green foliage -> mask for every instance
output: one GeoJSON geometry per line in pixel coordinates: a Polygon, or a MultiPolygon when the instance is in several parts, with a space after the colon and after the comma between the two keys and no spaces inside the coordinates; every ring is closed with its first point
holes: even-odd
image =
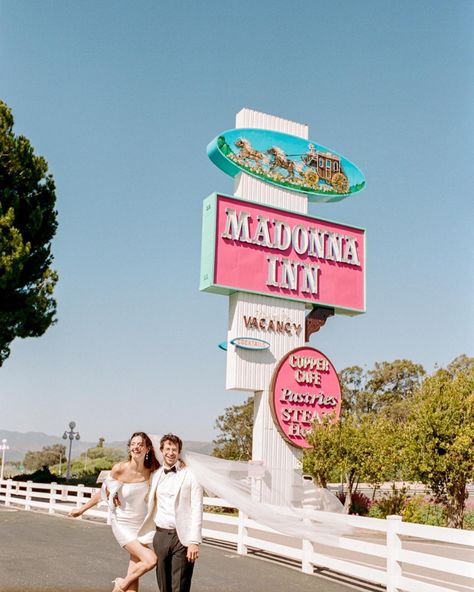
{"type": "Polygon", "coordinates": [[[416,523],[435,526],[446,526],[447,517],[446,514],[446,509],[440,504],[433,503],[433,501],[425,498],[424,496],[415,496],[407,501],[402,511],[403,520],[406,522],[416,523]]]}
{"type": "Polygon", "coordinates": [[[63,444],[53,444],[55,445],[43,447],[41,451],[28,451],[25,455],[23,462],[26,471],[35,471],[44,466],[51,467],[57,464],[66,462],[65,452],[66,448],[63,444]]]}
{"type": "Polygon", "coordinates": [[[36,156],[28,139],[23,136],[15,136],[12,130],[14,121],[11,111],[5,103],[0,100],[0,367],[10,354],[10,345],[15,338],[37,337],[42,335],[55,320],[56,304],[53,293],[58,277],[52,267],[51,241],[55,234],[57,226],[55,206],[55,186],[44,157],[36,156]]]}
{"type": "Polygon", "coordinates": [[[307,438],[312,447],[304,451],[302,464],[304,473],[311,475],[319,486],[325,487],[334,471],[343,476],[346,487],[345,508],[348,513],[352,505],[351,496],[356,492],[358,481],[365,481],[372,484],[376,487],[396,472],[397,465],[400,461],[399,447],[397,446],[398,426],[387,418],[370,414],[360,415],[347,415],[339,422],[335,422],[327,415],[321,423],[315,423],[307,438]]]}
{"type": "Polygon", "coordinates": [[[420,384],[425,372],[422,366],[414,363],[409,360],[403,359],[390,362],[377,362],[372,370],[365,371],[359,366],[354,366],[343,369],[339,374],[342,393],[342,407],[343,415],[350,415],[360,419],[369,414],[382,414],[398,422],[404,415],[404,405],[412,396],[416,389],[420,384]]]}
{"type": "Polygon", "coordinates": [[[381,508],[376,504],[372,504],[369,509],[368,514],[369,517],[373,518],[382,519],[386,518],[381,508]]]}
{"type": "Polygon", "coordinates": [[[463,528],[467,530],[474,530],[474,507],[471,507],[465,511],[464,515],[463,528]]]}
{"type": "MultiPolygon", "coordinates": [[[[349,510],[349,514],[364,516],[368,514],[371,506],[371,500],[365,495],[360,492],[354,492],[351,497],[351,502],[349,510]]],[[[337,496],[341,503],[345,505],[346,499],[346,493],[337,493],[337,496]]]]}
{"type": "Polygon", "coordinates": [[[377,393],[382,407],[410,396],[420,384],[425,372],[422,366],[406,359],[392,361],[388,362],[375,363],[374,369],[368,372],[369,379],[367,383],[367,388],[372,392],[377,393]]]}
{"type": "Polygon", "coordinates": [[[455,364],[450,370],[440,369],[424,381],[411,406],[405,441],[405,451],[407,463],[411,470],[411,478],[420,480],[429,487],[436,497],[437,501],[444,503],[447,510],[448,526],[462,528],[464,505],[467,498],[467,485],[474,472],[474,364],[455,364]]]}
{"type": "Polygon", "coordinates": [[[61,478],[51,472],[48,467],[45,466],[29,474],[16,475],[13,478],[14,481],[32,481],[35,483],[53,483],[51,482],[61,483],[65,480],[61,478]]]}
{"type": "Polygon", "coordinates": [[[307,441],[313,448],[304,450],[302,461],[302,469],[304,474],[311,475],[316,484],[320,487],[326,487],[334,471],[334,468],[338,466],[339,436],[339,426],[330,415],[325,415],[321,423],[315,424],[312,430],[307,436],[307,441]]]}
{"type": "Polygon", "coordinates": [[[467,355],[463,354],[454,359],[447,367],[446,369],[451,376],[453,377],[460,373],[469,373],[474,371],[474,358],[466,356],[467,355]]]}
{"type": "Polygon", "coordinates": [[[236,405],[226,408],[223,415],[220,415],[215,422],[215,428],[219,430],[220,434],[213,442],[215,446],[212,454],[217,457],[232,460],[250,460],[252,453],[253,417],[254,397],[251,395],[243,405],[236,405]]]}
{"type": "Polygon", "coordinates": [[[88,449],[86,453],[82,453],[79,458],[74,459],[71,464],[71,474],[82,481],[83,477],[92,476],[97,477],[102,470],[110,470],[116,463],[128,458],[125,452],[116,448],[109,448],[101,446],[92,448],[88,449]]]}
{"type": "Polygon", "coordinates": [[[424,374],[424,368],[408,360],[396,360],[392,362],[376,363],[372,370],[366,371],[358,365],[343,369],[339,374],[342,393],[342,411],[340,423],[333,423],[326,418],[321,424],[315,424],[307,439],[314,448],[305,451],[303,457],[303,471],[311,475],[320,486],[324,486],[328,479],[328,475],[336,469],[343,475],[346,489],[345,511],[349,511],[352,503],[351,496],[356,492],[358,481],[365,481],[376,487],[384,481],[394,479],[400,472],[404,462],[400,443],[403,439],[403,425],[407,414],[406,410],[424,374]]]}
{"type": "Polygon", "coordinates": [[[397,490],[393,485],[392,490],[390,494],[386,494],[379,500],[371,506],[369,513],[369,517],[384,518],[390,515],[401,515],[404,508],[407,497],[406,496],[406,489],[397,490]]]}

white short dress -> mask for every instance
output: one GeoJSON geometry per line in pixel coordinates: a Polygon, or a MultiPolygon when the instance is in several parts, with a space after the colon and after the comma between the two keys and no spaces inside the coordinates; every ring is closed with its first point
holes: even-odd
{"type": "Polygon", "coordinates": [[[122,547],[127,544],[137,539],[137,534],[142,524],[147,513],[147,509],[146,496],[148,492],[149,481],[133,483],[124,483],[109,477],[103,482],[102,491],[102,495],[107,498],[110,511],[110,521],[113,533],[117,541],[122,547]],[[115,506],[113,499],[117,493],[120,502],[120,506],[115,506]]]}

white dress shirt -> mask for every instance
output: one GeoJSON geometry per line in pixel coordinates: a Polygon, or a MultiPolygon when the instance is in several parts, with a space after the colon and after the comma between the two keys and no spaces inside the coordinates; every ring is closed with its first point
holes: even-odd
{"type": "MultiPolygon", "coordinates": [[[[155,516],[155,524],[159,527],[167,529],[176,529],[175,506],[176,496],[178,492],[178,485],[177,472],[170,472],[166,475],[163,471],[157,486],[156,492],[157,502],[157,508],[155,516]]],[[[179,467],[176,465],[176,471],[179,471],[179,467]]]]}

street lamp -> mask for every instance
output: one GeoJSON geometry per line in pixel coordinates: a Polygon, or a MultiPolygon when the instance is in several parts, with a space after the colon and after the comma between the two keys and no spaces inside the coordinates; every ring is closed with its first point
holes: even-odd
{"type": "Polygon", "coordinates": [[[7,444],[7,439],[3,437],[2,441],[2,445],[1,443],[0,449],[2,452],[2,460],[0,474],[0,480],[3,480],[4,476],[5,453],[6,450],[9,450],[9,446],[7,444]]]}
{"type": "Polygon", "coordinates": [[[79,431],[75,432],[74,429],[76,427],[76,423],[72,420],[69,424],[70,431],[65,431],[63,435],[63,439],[66,440],[69,438],[69,449],[67,465],[66,480],[69,480],[71,476],[70,470],[71,466],[71,457],[72,443],[73,439],[79,440],[80,436],[79,431]]]}
{"type": "Polygon", "coordinates": [[[62,457],[63,453],[62,452],[62,448],[59,452],[59,476],[61,476],[62,466],[62,457]]]}

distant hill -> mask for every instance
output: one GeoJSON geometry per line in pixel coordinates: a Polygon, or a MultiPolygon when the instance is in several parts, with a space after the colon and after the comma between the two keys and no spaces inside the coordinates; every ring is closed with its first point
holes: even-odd
{"type": "MultiPolygon", "coordinates": [[[[40,451],[43,447],[55,444],[64,444],[68,445],[69,441],[63,440],[61,436],[53,436],[40,432],[26,432],[26,433],[4,430],[0,430],[0,440],[6,437],[7,443],[10,448],[6,453],[6,461],[16,461],[23,460],[24,456],[27,451],[40,451]]],[[[184,441],[184,449],[205,454],[210,454],[213,448],[212,442],[192,441],[184,441]]],[[[98,441],[90,442],[80,440],[74,440],[72,447],[72,458],[77,457],[88,449],[96,446],[98,441]]],[[[105,441],[104,446],[122,449],[126,449],[126,441],[115,441],[111,442],[105,441]]]]}

